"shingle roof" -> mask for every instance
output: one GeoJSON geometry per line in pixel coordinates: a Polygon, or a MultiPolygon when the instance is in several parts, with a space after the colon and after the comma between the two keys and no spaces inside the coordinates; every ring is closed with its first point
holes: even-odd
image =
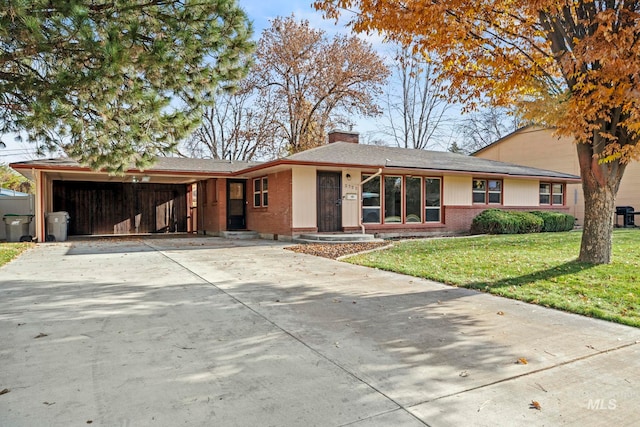
{"type": "Polygon", "coordinates": [[[485,159],[447,152],[410,149],[382,146],[365,145],[343,142],[336,142],[295,154],[284,159],[290,161],[309,162],[342,165],[355,165],[388,168],[398,168],[443,171],[455,171],[479,173],[494,173],[515,176],[522,176],[545,177],[567,179],[577,179],[581,177],[569,174],[485,159]]]}
{"type": "MultiPolygon", "coordinates": [[[[150,172],[177,172],[186,173],[190,172],[197,173],[232,173],[246,168],[256,164],[252,162],[205,159],[199,159],[175,157],[158,157],[155,164],[144,170],[150,172]]],[[[38,167],[53,168],[83,168],[78,162],[69,158],[57,158],[55,159],[43,159],[12,163],[12,167],[20,168],[23,167],[33,167],[37,169],[38,167]]]]}
{"type": "MultiPolygon", "coordinates": [[[[261,168],[284,162],[289,163],[310,163],[348,166],[369,166],[379,168],[417,169],[424,170],[496,174],[508,176],[517,176],[540,177],[573,180],[579,180],[578,176],[564,173],[523,166],[447,152],[420,150],[339,142],[335,142],[298,153],[276,161],[261,164],[249,162],[221,160],[171,157],[159,157],[153,166],[145,170],[145,172],[192,174],[228,174],[241,172],[246,169],[254,167],[261,168]]],[[[48,169],[84,169],[77,161],[67,158],[44,159],[13,163],[10,165],[17,169],[39,168],[48,169]]]]}

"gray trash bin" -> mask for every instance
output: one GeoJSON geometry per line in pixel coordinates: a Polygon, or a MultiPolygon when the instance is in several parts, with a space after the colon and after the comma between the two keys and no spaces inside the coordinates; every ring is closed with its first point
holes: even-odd
{"type": "Polygon", "coordinates": [[[70,218],[68,213],[64,211],[58,212],[50,212],[45,215],[46,219],[47,239],[45,240],[50,240],[48,236],[52,236],[57,241],[67,241],[68,223],[70,218]]]}
{"type": "Polygon", "coordinates": [[[2,217],[5,223],[6,233],[6,240],[9,242],[20,242],[24,236],[24,240],[30,240],[29,229],[33,216],[34,215],[6,214],[2,217]]]}

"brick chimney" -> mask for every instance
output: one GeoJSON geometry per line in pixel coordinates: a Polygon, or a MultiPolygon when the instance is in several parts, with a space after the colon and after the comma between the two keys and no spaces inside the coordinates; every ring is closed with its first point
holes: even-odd
{"type": "Polygon", "coordinates": [[[359,133],[357,132],[338,130],[333,130],[328,133],[328,141],[330,144],[336,142],[345,142],[359,144],[359,133]]]}

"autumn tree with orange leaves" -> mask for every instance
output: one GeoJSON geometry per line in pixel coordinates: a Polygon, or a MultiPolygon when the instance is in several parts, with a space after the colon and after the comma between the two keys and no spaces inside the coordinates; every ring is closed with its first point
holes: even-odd
{"type": "Polygon", "coordinates": [[[449,82],[449,96],[471,107],[484,102],[497,106],[518,106],[528,120],[557,129],[557,134],[575,137],[585,199],[585,219],[579,261],[600,264],[611,262],[613,215],[617,191],[627,163],[639,158],[640,121],[640,1],[536,0],[517,2],[507,0],[479,1],[474,0],[422,1],[356,0],[318,0],[314,5],[332,19],[347,13],[351,19],[350,25],[357,32],[382,33],[390,39],[412,47],[414,51],[435,54],[443,75],[449,82]]]}
{"type": "Polygon", "coordinates": [[[279,108],[273,111],[273,118],[278,124],[278,133],[285,142],[288,153],[295,153],[324,143],[327,128],[352,124],[355,116],[374,116],[381,113],[375,98],[380,92],[389,72],[381,57],[374,51],[371,45],[356,37],[339,36],[329,39],[324,31],[311,28],[308,21],[299,21],[291,17],[273,19],[271,27],[264,31],[259,41],[255,56],[255,65],[250,77],[255,83],[262,97],[277,101],[279,108]]]}

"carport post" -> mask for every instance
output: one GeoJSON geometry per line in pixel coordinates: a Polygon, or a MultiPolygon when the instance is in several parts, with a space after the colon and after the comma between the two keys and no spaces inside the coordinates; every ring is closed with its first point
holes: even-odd
{"type": "Polygon", "coordinates": [[[44,208],[45,202],[44,198],[46,193],[45,188],[44,179],[42,175],[42,171],[32,168],[32,175],[34,179],[36,192],[35,203],[35,208],[34,212],[35,216],[35,222],[34,229],[37,242],[46,242],[45,221],[45,210],[44,208]]]}

